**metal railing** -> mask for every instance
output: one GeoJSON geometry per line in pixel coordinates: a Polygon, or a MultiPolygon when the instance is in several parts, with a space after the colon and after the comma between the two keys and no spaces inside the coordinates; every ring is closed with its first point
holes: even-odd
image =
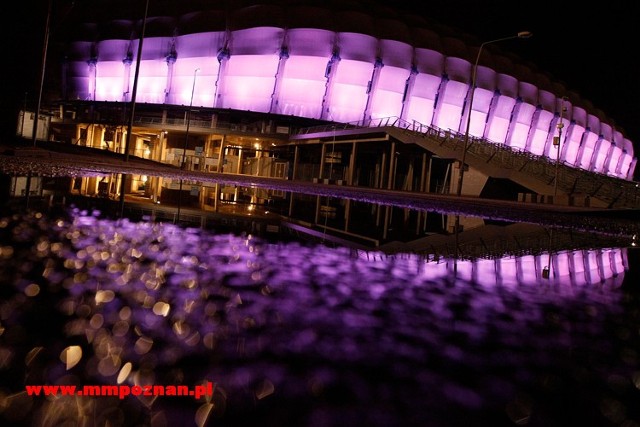
{"type": "MultiPolygon", "coordinates": [[[[521,149],[494,142],[484,138],[470,137],[466,155],[492,166],[510,170],[517,174],[524,174],[528,180],[534,179],[544,186],[553,186],[555,179],[558,179],[558,190],[569,196],[583,196],[602,200],[610,207],[637,207],[640,203],[640,190],[638,183],[574,167],[563,162],[557,164],[555,160],[545,156],[536,155],[521,149]]],[[[428,149],[430,144],[436,144],[447,149],[461,157],[464,149],[464,133],[426,125],[415,121],[407,121],[395,116],[348,123],[335,123],[296,130],[293,134],[299,135],[366,128],[391,127],[400,129],[412,136],[418,136],[430,141],[424,147],[428,149]]]]}

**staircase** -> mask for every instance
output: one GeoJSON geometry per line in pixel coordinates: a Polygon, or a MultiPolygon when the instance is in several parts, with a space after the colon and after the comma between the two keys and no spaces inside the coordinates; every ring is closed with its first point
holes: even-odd
{"type": "MultiPolygon", "coordinates": [[[[640,189],[637,182],[629,181],[600,174],[558,163],[548,158],[476,137],[469,137],[465,163],[489,176],[509,179],[525,187],[538,194],[547,196],[550,201],[555,194],[557,199],[572,197],[589,198],[590,206],[610,208],[640,208],[640,189]],[[558,180],[556,189],[556,175],[558,180]]],[[[392,136],[406,143],[414,143],[443,158],[462,160],[465,134],[440,129],[394,118],[372,121],[369,127],[381,127],[392,136]]]]}

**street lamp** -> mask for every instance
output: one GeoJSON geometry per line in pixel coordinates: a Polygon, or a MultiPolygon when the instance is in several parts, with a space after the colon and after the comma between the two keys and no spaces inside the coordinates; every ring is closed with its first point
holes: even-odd
{"type": "MultiPolygon", "coordinates": [[[[196,68],[194,71],[192,89],[190,101],[189,108],[187,112],[187,117],[185,137],[180,169],[184,170],[185,166],[186,156],[186,152],[188,145],[188,139],[190,126],[191,116],[191,110],[192,108],[197,74],[200,70],[200,68],[196,68]]],[[[176,219],[175,223],[179,223],[180,214],[181,206],[181,198],[182,194],[183,180],[181,176],[180,181],[178,197],[177,212],[176,219]]]]}
{"type": "MultiPolygon", "coordinates": [[[[129,154],[132,134],[133,132],[133,124],[135,113],[136,99],[139,76],[142,53],[143,43],[145,36],[149,4],[149,0],[147,0],[145,4],[145,8],[141,32],[139,40],[136,61],[136,66],[134,75],[134,79],[131,98],[131,109],[128,120],[124,154],[124,159],[125,163],[129,161],[129,154]]],[[[123,218],[124,216],[125,196],[127,175],[126,173],[121,173],[121,177],[119,203],[119,217],[123,218]]]]}
{"type": "Polygon", "coordinates": [[[557,149],[557,153],[555,173],[554,186],[554,199],[553,204],[557,203],[556,200],[558,188],[559,169],[560,159],[560,149],[562,130],[564,126],[563,119],[563,114],[566,109],[565,104],[565,100],[566,102],[568,97],[564,96],[561,98],[560,117],[559,121],[556,126],[558,130],[558,136],[553,138],[553,143],[557,149]]]}
{"type": "Polygon", "coordinates": [[[467,121],[464,139],[464,145],[458,178],[457,189],[456,193],[458,197],[461,195],[463,180],[465,159],[468,148],[469,137],[469,133],[471,121],[472,108],[476,83],[477,68],[482,51],[485,45],[517,38],[528,38],[532,36],[532,33],[528,31],[522,31],[515,35],[501,38],[484,42],[480,46],[475,61],[472,72],[471,90],[469,100],[469,109],[467,117],[467,121]]]}

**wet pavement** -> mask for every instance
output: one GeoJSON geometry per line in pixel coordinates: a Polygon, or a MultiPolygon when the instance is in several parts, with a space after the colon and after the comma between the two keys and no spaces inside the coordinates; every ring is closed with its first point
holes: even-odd
{"type": "Polygon", "coordinates": [[[407,254],[388,255],[312,244],[267,242],[246,234],[219,234],[169,225],[106,219],[92,212],[74,212],[17,214],[0,218],[0,422],[4,426],[171,426],[413,426],[440,427],[477,426],[640,426],[640,319],[636,248],[594,248],[600,261],[588,273],[544,279],[528,270],[506,268],[519,262],[517,257],[506,257],[491,269],[473,270],[471,261],[448,259],[427,262],[423,257],[407,254]],[[213,399],[176,398],[30,397],[23,392],[27,384],[116,384],[119,379],[125,384],[199,384],[211,380],[216,386],[213,399]]]}
{"type": "Polygon", "coordinates": [[[444,194],[424,193],[316,183],[239,174],[191,171],[181,170],[174,166],[131,156],[127,162],[122,155],[92,148],[55,143],[48,143],[45,148],[28,146],[16,148],[0,146],[0,171],[8,175],[25,176],[30,173],[40,176],[102,176],[121,173],[137,175],[160,176],[172,179],[183,179],[210,185],[218,183],[259,188],[265,188],[289,192],[341,198],[397,207],[456,215],[479,217],[497,220],[523,222],[571,230],[578,230],[605,235],[622,236],[636,236],[640,234],[640,215],[637,209],[625,209],[617,210],[597,208],[521,202],[444,194]]]}

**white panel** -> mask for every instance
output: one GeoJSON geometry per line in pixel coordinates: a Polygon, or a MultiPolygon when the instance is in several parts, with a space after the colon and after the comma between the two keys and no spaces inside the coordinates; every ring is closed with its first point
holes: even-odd
{"type": "Polygon", "coordinates": [[[434,117],[434,125],[443,129],[448,130],[459,131],[461,124],[462,110],[468,90],[468,84],[450,80],[446,82],[443,90],[438,99],[438,103],[434,117]]]}
{"type": "Polygon", "coordinates": [[[622,150],[620,148],[613,146],[611,149],[611,154],[607,163],[605,171],[607,175],[615,176],[615,170],[618,164],[618,162],[622,154],[622,150]]]}
{"type": "Polygon", "coordinates": [[[598,268],[598,258],[599,252],[595,250],[589,250],[585,252],[585,264],[586,270],[585,274],[587,282],[586,285],[597,284],[604,278],[600,276],[600,272],[598,268]]]}
{"type": "Polygon", "coordinates": [[[534,114],[536,110],[535,106],[529,103],[521,102],[515,106],[511,132],[508,136],[507,145],[517,148],[525,149],[534,114]]]}
{"type": "Polygon", "coordinates": [[[330,110],[328,118],[333,121],[348,122],[356,122],[361,120],[363,115],[367,99],[366,93],[368,82],[371,77],[373,65],[370,63],[342,59],[335,75],[334,86],[334,91],[332,97],[330,110]]]}
{"type": "Polygon", "coordinates": [[[599,145],[599,149],[595,157],[594,171],[600,173],[605,173],[605,162],[607,158],[607,154],[611,145],[610,141],[602,140],[599,145]]]}
{"type": "MultiPolygon", "coordinates": [[[[493,100],[494,92],[478,87],[474,92],[469,133],[471,136],[484,137],[485,130],[488,112],[491,105],[491,101],[493,100]]],[[[466,123],[462,123],[460,130],[462,132],[466,132],[466,123]]],[[[466,117],[465,113],[468,114],[468,106],[466,106],[466,112],[463,112],[463,117],[466,117]]]]}
{"type": "Polygon", "coordinates": [[[410,70],[385,65],[380,71],[380,76],[378,82],[377,88],[374,94],[371,109],[371,114],[372,118],[394,117],[399,117],[402,109],[402,99],[404,92],[406,81],[410,74],[410,70]]]}
{"type": "MultiPolygon", "coordinates": [[[[485,133],[487,139],[500,143],[505,142],[511,118],[516,100],[513,98],[505,96],[499,96],[496,103],[485,133]]],[[[526,139],[521,141],[525,143],[526,139]]]]}
{"type": "Polygon", "coordinates": [[[536,265],[536,261],[534,256],[530,255],[526,255],[518,258],[518,275],[519,283],[523,284],[536,282],[537,278],[536,265]]]}
{"type": "Polygon", "coordinates": [[[229,60],[225,80],[225,92],[222,96],[224,108],[262,112],[268,112],[271,105],[271,96],[273,92],[275,81],[275,77],[279,59],[277,55],[232,55],[229,60]]]}
{"type": "Polygon", "coordinates": [[[325,69],[328,59],[327,57],[290,56],[286,65],[280,90],[279,109],[279,114],[302,116],[300,117],[319,118],[321,113],[322,101],[326,88],[326,79],[324,76],[325,69]]]}
{"type": "Polygon", "coordinates": [[[594,132],[586,131],[584,138],[584,146],[578,166],[584,169],[589,170],[591,166],[592,157],[593,157],[594,150],[598,137],[594,132]]]}
{"type": "Polygon", "coordinates": [[[100,61],[97,65],[96,76],[96,100],[118,102],[122,100],[124,87],[123,84],[124,66],[122,61],[114,62],[104,62],[100,61]]]}
{"type": "Polygon", "coordinates": [[[517,258],[513,257],[498,259],[500,275],[501,275],[499,282],[506,287],[516,287],[519,283],[517,278],[518,270],[517,264],[516,262],[517,258]]]}
{"type": "Polygon", "coordinates": [[[499,279],[497,276],[497,265],[498,261],[490,259],[479,259],[475,261],[476,281],[479,285],[484,286],[489,288],[493,288],[496,286],[499,279]]]}
{"type": "Polygon", "coordinates": [[[626,179],[626,177],[628,173],[629,167],[633,159],[631,155],[627,153],[623,153],[620,160],[619,161],[619,166],[617,170],[616,171],[616,176],[620,178],[626,179]]]}
{"type": "MultiPolygon", "coordinates": [[[[168,68],[165,58],[158,60],[141,60],[140,67],[137,90],[136,97],[136,102],[142,102],[164,104],[164,92],[166,83],[168,68]]],[[[134,71],[131,75],[130,87],[133,91],[134,83],[134,71]]]]}
{"type": "MultiPolygon", "coordinates": [[[[530,150],[533,154],[542,155],[549,135],[549,128],[551,121],[554,117],[553,113],[543,110],[539,112],[538,118],[532,130],[530,150]]],[[[555,159],[557,156],[555,152],[548,156],[555,159]]]]}
{"type": "Polygon", "coordinates": [[[577,157],[584,132],[584,127],[583,127],[576,124],[571,126],[571,130],[569,131],[566,139],[561,143],[565,144],[569,144],[565,147],[560,147],[563,151],[563,158],[561,159],[570,165],[575,166],[576,164],[577,157]]]}
{"type": "Polygon", "coordinates": [[[180,105],[189,105],[191,101],[191,95],[194,85],[194,74],[195,76],[195,89],[192,102],[194,106],[212,107],[216,81],[219,67],[219,63],[215,56],[211,57],[191,57],[183,58],[179,56],[178,60],[174,64],[174,72],[170,96],[167,100],[168,103],[180,105]],[[200,71],[195,73],[196,68],[200,71]]]}
{"type": "Polygon", "coordinates": [[[437,93],[441,83],[441,76],[437,76],[428,74],[417,74],[411,97],[410,107],[406,115],[407,120],[412,121],[416,121],[422,124],[428,125],[432,125],[434,110],[434,105],[437,93]]]}

